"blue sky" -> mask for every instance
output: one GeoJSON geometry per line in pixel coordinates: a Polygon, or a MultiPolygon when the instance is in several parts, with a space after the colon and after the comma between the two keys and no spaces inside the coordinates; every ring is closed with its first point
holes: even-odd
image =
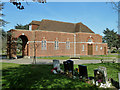
{"type": "Polygon", "coordinates": [[[4,6],[3,13],[6,15],[2,18],[5,20],[9,22],[11,22],[5,26],[7,27],[3,27],[4,30],[7,31],[11,29],[13,29],[16,24],[24,24],[22,25],[29,24],[32,20],[36,20],[40,21],[43,19],[55,20],[59,21],[75,23],[81,22],[86,25],[91,29],[97,34],[103,35],[103,30],[107,29],[105,28],[114,29],[115,31],[119,30],[117,28],[118,14],[114,9],[113,11],[112,5],[105,2],[49,2],[45,4],[42,4],[35,2],[28,3],[28,6],[26,3],[22,3],[25,7],[25,9],[23,10],[18,10],[15,6],[8,2],[6,2],[4,6]]]}

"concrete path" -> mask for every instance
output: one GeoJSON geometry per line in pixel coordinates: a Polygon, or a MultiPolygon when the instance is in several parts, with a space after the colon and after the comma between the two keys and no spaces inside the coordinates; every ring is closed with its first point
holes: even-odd
{"type": "MultiPolygon", "coordinates": [[[[33,59],[28,59],[23,58],[19,59],[4,59],[0,60],[0,62],[12,63],[23,64],[32,64],[33,63],[33,59]]],[[[82,60],[76,59],[72,59],[74,62],[74,64],[80,64],[93,63],[100,63],[100,60],[82,60]]],[[[37,64],[52,64],[53,62],[53,60],[43,59],[37,59],[36,62],[37,60],[37,64]]],[[[67,61],[65,60],[60,60],[60,63],[63,64],[63,61],[67,61]]]]}

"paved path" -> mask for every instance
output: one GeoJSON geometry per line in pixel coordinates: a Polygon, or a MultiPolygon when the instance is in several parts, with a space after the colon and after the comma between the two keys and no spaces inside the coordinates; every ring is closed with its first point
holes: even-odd
{"type": "MultiPolygon", "coordinates": [[[[32,64],[33,60],[34,59],[28,59],[22,58],[20,59],[9,59],[11,60],[7,59],[4,59],[0,60],[0,62],[12,63],[23,64],[32,64]]],[[[74,64],[79,64],[92,63],[100,63],[100,60],[82,60],[76,59],[72,59],[74,62],[74,64]]],[[[37,59],[37,64],[52,64],[53,62],[53,60],[43,59],[37,59]]],[[[60,63],[64,63],[62,62],[67,60],[60,60],[60,63]]]]}

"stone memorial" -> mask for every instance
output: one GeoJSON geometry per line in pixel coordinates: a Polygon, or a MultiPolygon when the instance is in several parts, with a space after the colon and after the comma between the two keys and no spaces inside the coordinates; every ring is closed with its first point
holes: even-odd
{"type": "Polygon", "coordinates": [[[68,60],[63,62],[64,66],[64,70],[65,74],[70,74],[71,77],[71,73],[73,76],[73,61],[72,60],[68,60]]]}
{"type": "Polygon", "coordinates": [[[68,68],[67,61],[65,61],[63,62],[64,66],[64,73],[67,74],[68,74],[68,68]]]}
{"type": "Polygon", "coordinates": [[[67,60],[68,66],[68,70],[70,73],[71,71],[73,76],[73,71],[74,66],[73,68],[74,65],[72,60],[67,60]]]}
{"type": "Polygon", "coordinates": [[[79,77],[82,78],[88,78],[87,67],[88,66],[82,65],[78,65],[79,67],[79,77]]]}
{"type": "Polygon", "coordinates": [[[57,67],[57,71],[60,71],[60,64],[59,60],[53,60],[53,68],[57,67]]]}
{"type": "Polygon", "coordinates": [[[106,83],[107,81],[107,75],[106,68],[104,67],[99,67],[99,68],[94,70],[94,74],[95,82],[97,81],[99,83],[106,83]]]}

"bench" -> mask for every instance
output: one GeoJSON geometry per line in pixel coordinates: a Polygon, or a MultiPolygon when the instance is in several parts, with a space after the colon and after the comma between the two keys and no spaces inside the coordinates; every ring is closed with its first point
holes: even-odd
{"type": "Polygon", "coordinates": [[[101,61],[101,63],[116,63],[116,58],[102,58],[101,61]]]}

